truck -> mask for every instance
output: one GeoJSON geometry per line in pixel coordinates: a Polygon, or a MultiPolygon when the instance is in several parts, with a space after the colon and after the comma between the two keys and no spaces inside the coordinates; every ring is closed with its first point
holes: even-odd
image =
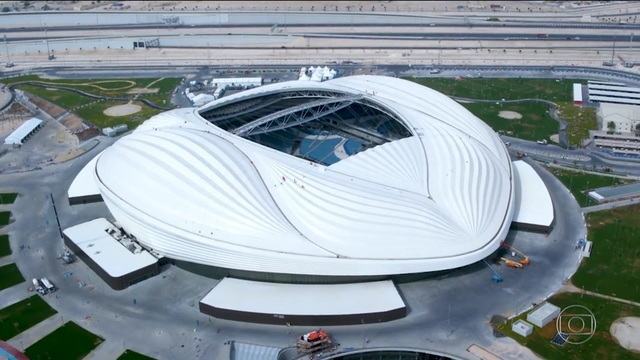
{"type": "Polygon", "coordinates": [[[507,266],[512,268],[516,268],[520,269],[525,267],[530,264],[530,258],[519,250],[510,245],[511,244],[503,243],[501,245],[501,253],[500,260],[507,266]]]}
{"type": "Polygon", "coordinates": [[[331,338],[327,332],[321,329],[317,329],[300,336],[296,344],[299,353],[310,354],[327,350],[332,347],[332,343],[331,338]]]}
{"type": "Polygon", "coordinates": [[[44,277],[40,279],[40,281],[43,287],[46,288],[47,291],[51,293],[56,291],[57,290],[55,286],[45,277],[44,277]]]}
{"type": "Polygon", "coordinates": [[[42,286],[38,279],[34,278],[33,277],[32,281],[35,291],[42,295],[44,295],[47,293],[46,289],[42,286]]]}

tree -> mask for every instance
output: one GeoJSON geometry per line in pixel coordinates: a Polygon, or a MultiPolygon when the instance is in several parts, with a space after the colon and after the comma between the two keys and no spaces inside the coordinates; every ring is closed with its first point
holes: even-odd
{"type": "Polygon", "coordinates": [[[607,128],[609,133],[611,134],[615,132],[616,128],[616,125],[614,121],[609,121],[607,124],[607,128]]]}
{"type": "Polygon", "coordinates": [[[640,137],[640,122],[635,125],[635,136],[640,137]]]}

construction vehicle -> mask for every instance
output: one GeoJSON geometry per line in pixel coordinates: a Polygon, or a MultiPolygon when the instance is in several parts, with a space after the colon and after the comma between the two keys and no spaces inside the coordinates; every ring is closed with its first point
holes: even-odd
{"type": "Polygon", "coordinates": [[[490,270],[492,274],[491,279],[494,283],[499,283],[503,282],[503,276],[496,270],[495,270],[484,258],[483,261],[485,264],[490,270]]]}
{"type": "Polygon", "coordinates": [[[74,255],[67,249],[65,249],[63,253],[59,256],[59,260],[60,258],[64,264],[70,264],[74,262],[76,260],[74,255]]]}
{"type": "Polygon", "coordinates": [[[305,334],[301,336],[298,340],[296,345],[299,353],[309,354],[324,351],[332,347],[332,342],[331,338],[327,332],[321,329],[318,329],[305,334]]]}
{"type": "Polygon", "coordinates": [[[505,252],[501,255],[500,260],[502,261],[508,266],[514,268],[522,268],[530,264],[530,260],[528,256],[512,246],[506,243],[501,243],[501,249],[505,252]]]}

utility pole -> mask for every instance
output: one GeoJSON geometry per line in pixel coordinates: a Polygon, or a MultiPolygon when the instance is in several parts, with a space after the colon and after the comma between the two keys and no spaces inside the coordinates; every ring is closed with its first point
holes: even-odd
{"type": "Polygon", "coordinates": [[[46,22],[44,25],[45,40],[47,51],[47,56],[48,60],[52,60],[54,59],[54,55],[51,53],[48,41],[46,22]]]}
{"type": "Polygon", "coordinates": [[[613,64],[615,53],[615,49],[616,43],[617,42],[613,41],[612,54],[611,60],[611,64],[613,64]]]}
{"type": "Polygon", "coordinates": [[[56,220],[57,225],[61,239],[65,239],[64,238],[60,223],[57,210],[53,196],[53,195],[54,194],[50,193],[50,197],[56,220]]]}
{"type": "Polygon", "coordinates": [[[12,61],[11,63],[8,47],[7,38],[6,34],[4,34],[4,41],[6,57],[6,62],[5,66],[8,67],[12,67],[13,65],[12,61]]]}

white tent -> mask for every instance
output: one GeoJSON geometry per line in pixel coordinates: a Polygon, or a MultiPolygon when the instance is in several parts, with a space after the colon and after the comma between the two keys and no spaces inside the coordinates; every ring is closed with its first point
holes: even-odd
{"type": "Polygon", "coordinates": [[[10,134],[6,137],[4,143],[10,145],[22,145],[24,141],[28,136],[32,134],[41,127],[43,121],[39,119],[34,117],[26,121],[10,134]]]}

